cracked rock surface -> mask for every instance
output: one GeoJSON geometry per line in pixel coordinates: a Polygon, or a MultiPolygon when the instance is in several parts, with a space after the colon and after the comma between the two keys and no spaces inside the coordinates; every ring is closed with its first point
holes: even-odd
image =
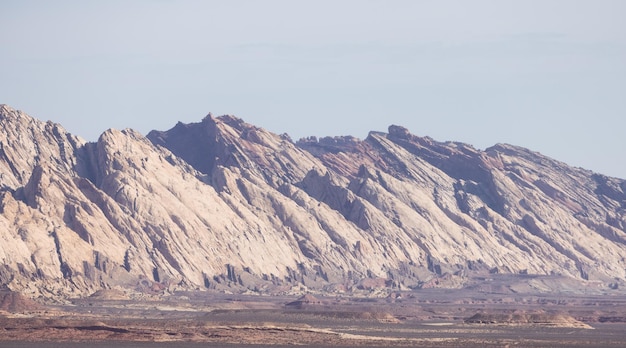
{"type": "Polygon", "coordinates": [[[56,298],[83,297],[102,289],[121,288],[148,294],[181,289],[213,289],[235,291],[276,292],[306,289],[335,292],[362,289],[407,289],[423,287],[462,287],[472,274],[494,273],[554,275],[597,284],[601,287],[617,286],[626,280],[626,182],[566,164],[520,147],[500,143],[483,151],[469,145],[416,136],[401,126],[390,126],[387,133],[372,132],[363,140],[352,137],[307,138],[294,142],[286,135],[277,135],[232,116],[208,116],[197,123],[179,124],[167,131],[151,131],[146,137],[133,130],[108,130],[94,143],[85,141],[52,122],[43,122],[2,104],[0,116],[0,284],[31,297],[56,298]]]}

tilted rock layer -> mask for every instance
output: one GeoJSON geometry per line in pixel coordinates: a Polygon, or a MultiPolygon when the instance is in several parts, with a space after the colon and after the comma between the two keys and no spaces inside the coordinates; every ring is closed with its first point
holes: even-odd
{"type": "Polygon", "coordinates": [[[236,288],[257,291],[300,286],[329,291],[389,287],[405,289],[432,286],[461,286],[472,272],[557,275],[609,284],[626,280],[626,181],[572,167],[523,148],[502,144],[480,151],[468,145],[415,136],[401,126],[390,126],[388,133],[371,132],[365,140],[348,137],[302,139],[295,143],[286,135],[276,135],[232,116],[206,117],[199,123],[179,124],[166,132],[153,131],[146,137],[132,130],[108,130],[94,143],[85,142],[52,122],[42,122],[4,105],[0,107],[0,285],[36,297],[76,297],[115,287],[154,292],[176,289],[236,288]]]}

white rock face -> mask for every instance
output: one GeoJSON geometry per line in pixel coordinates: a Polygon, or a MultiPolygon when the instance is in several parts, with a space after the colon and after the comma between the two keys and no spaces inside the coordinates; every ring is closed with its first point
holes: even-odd
{"type": "Polygon", "coordinates": [[[500,144],[482,152],[460,143],[441,143],[412,135],[403,127],[391,126],[388,133],[372,133],[363,141],[351,137],[308,139],[295,144],[286,136],[276,135],[231,116],[208,116],[199,123],[178,125],[166,132],[151,132],[147,138],[132,130],[108,130],[94,143],[87,143],[50,122],[43,123],[5,105],[0,110],[0,284],[36,297],[64,298],[88,295],[102,288],[121,287],[149,293],[180,289],[231,288],[235,290],[276,291],[298,285],[330,291],[345,291],[370,284],[400,288],[427,286],[460,286],[472,272],[555,274],[607,284],[626,280],[626,182],[575,168],[522,148],[500,144]]]}

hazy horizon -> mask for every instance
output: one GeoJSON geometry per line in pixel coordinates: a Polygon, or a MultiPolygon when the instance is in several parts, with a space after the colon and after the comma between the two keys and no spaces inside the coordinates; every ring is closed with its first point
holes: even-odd
{"type": "Polygon", "coordinates": [[[352,135],[363,139],[369,131],[386,131],[390,124],[402,125],[417,135],[468,143],[482,149],[500,142],[519,145],[573,165],[611,176],[626,178],[626,162],[622,160],[626,144],[626,63],[626,3],[621,1],[379,1],[301,2],[279,1],[177,1],[157,0],[92,2],[78,1],[8,1],[0,3],[0,74],[0,101],[35,117],[60,123],[69,131],[91,141],[108,128],[133,128],[145,134],[153,129],[167,130],[179,122],[199,122],[209,111],[216,115],[231,114],[276,133],[288,133],[290,137],[352,135]]]}

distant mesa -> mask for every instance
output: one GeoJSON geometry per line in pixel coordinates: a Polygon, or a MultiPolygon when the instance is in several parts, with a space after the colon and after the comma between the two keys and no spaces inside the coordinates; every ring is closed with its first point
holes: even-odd
{"type": "Polygon", "coordinates": [[[305,294],[296,300],[288,303],[285,305],[286,307],[297,308],[301,308],[305,306],[316,305],[322,304],[322,301],[320,300],[316,297],[310,294],[305,294]]]}
{"type": "Polygon", "coordinates": [[[32,311],[36,311],[44,309],[44,307],[31,299],[25,296],[20,293],[12,291],[7,289],[2,289],[4,290],[0,290],[0,310],[12,313],[18,313],[32,311]]]}
{"type": "Polygon", "coordinates": [[[512,312],[507,312],[477,313],[464,321],[468,324],[487,324],[494,325],[517,326],[532,326],[553,327],[593,329],[593,327],[575,319],[569,315],[560,313],[549,313],[541,310],[529,311],[516,310],[512,312]]]}
{"type": "Polygon", "coordinates": [[[123,291],[116,289],[102,289],[95,292],[91,295],[89,297],[90,299],[99,300],[125,300],[129,299],[129,295],[128,297],[123,291]]]}

